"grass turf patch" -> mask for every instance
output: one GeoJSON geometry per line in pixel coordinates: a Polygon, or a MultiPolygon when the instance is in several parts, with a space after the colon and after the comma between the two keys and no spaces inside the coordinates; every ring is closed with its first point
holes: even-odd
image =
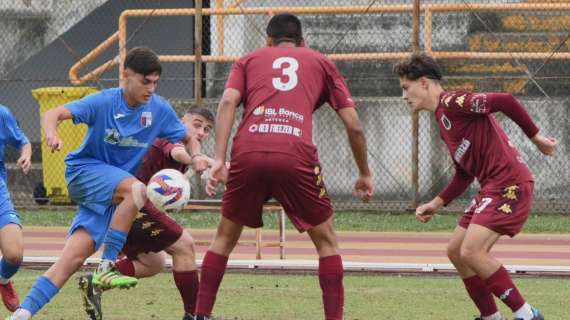
{"type": "MultiPolygon", "coordinates": [[[[414,214],[399,214],[364,212],[336,212],[335,217],[335,225],[338,231],[406,231],[413,232],[446,231],[450,232],[455,228],[457,219],[460,215],[451,214],[438,215],[428,223],[422,224],[416,220],[414,214]]],[[[524,233],[570,233],[570,216],[560,215],[550,215],[532,214],[525,226],[524,233]]],[[[69,226],[74,216],[74,211],[39,211],[20,211],[23,226],[69,226]]],[[[215,229],[219,219],[219,212],[183,212],[173,214],[174,218],[185,227],[199,229],[215,229]]],[[[265,228],[277,229],[277,214],[266,214],[264,218],[265,228]]],[[[294,229],[287,220],[287,230],[294,229]]]]}
{"type": "MultiPolygon", "coordinates": [[[[346,297],[345,312],[347,320],[365,319],[418,320],[446,320],[469,319],[478,313],[465,292],[462,282],[456,277],[373,275],[346,275],[344,283],[346,297]]],[[[313,275],[281,275],[229,273],[224,277],[214,311],[215,316],[222,316],[226,319],[254,320],[271,319],[323,319],[321,295],[317,277],[313,275]]],[[[182,304],[170,273],[162,273],[155,277],[141,280],[137,288],[129,290],[117,290],[105,292],[103,296],[103,309],[104,319],[111,320],[144,319],[181,319],[183,314],[182,304]]],[[[567,319],[567,298],[570,294],[570,281],[557,278],[515,278],[520,289],[530,303],[539,307],[547,319],[567,319]]],[[[51,320],[85,319],[76,277],[73,277],[54,299],[35,318],[51,320]]],[[[15,285],[22,299],[40,272],[23,270],[15,276],[15,285]]],[[[512,318],[511,312],[498,302],[504,315],[508,318],[512,318]]],[[[0,315],[5,316],[8,312],[1,310],[0,315]]]]}

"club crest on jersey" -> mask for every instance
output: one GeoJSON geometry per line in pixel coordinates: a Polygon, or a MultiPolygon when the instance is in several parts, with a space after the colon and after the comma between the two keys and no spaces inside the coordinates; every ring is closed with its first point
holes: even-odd
{"type": "Polygon", "coordinates": [[[152,113],[150,112],[142,112],[140,120],[141,120],[141,125],[145,128],[147,128],[151,126],[152,124],[152,113]]]}
{"type": "Polygon", "coordinates": [[[484,94],[476,94],[472,96],[471,110],[472,112],[479,113],[483,113],[487,112],[487,96],[484,94]]]}

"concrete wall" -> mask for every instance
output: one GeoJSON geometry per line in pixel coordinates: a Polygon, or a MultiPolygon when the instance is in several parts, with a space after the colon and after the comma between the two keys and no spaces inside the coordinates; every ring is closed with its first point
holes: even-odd
{"type": "Polygon", "coordinates": [[[3,32],[0,39],[0,75],[7,74],[46,46],[107,0],[1,0],[0,5],[0,28],[3,32]]]}

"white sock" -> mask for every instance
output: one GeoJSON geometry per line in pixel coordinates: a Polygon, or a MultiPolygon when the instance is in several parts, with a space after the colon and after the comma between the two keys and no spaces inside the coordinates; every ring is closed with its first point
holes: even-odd
{"type": "Polygon", "coordinates": [[[522,307],[515,311],[515,317],[520,318],[524,320],[531,320],[533,317],[534,316],[530,305],[527,303],[525,303],[522,307]]]}
{"type": "Polygon", "coordinates": [[[10,282],[10,279],[5,279],[7,278],[0,277],[0,285],[5,285],[10,282]]]}
{"type": "Polygon", "coordinates": [[[98,266],[97,271],[98,273],[105,272],[109,270],[115,265],[114,262],[114,261],[103,259],[102,258],[98,266]]]}
{"type": "Polygon", "coordinates": [[[12,320],[27,320],[31,319],[32,315],[31,312],[25,309],[19,308],[13,313],[9,319],[12,320]]]}
{"type": "Polygon", "coordinates": [[[491,315],[487,316],[483,316],[482,319],[485,320],[503,320],[503,318],[500,312],[501,311],[497,311],[497,312],[491,315]]]}

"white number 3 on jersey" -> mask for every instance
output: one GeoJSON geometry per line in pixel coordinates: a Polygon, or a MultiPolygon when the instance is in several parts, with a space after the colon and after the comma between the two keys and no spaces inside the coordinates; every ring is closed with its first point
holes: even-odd
{"type": "Polygon", "coordinates": [[[272,79],[272,83],[274,87],[278,90],[283,91],[287,91],[292,90],[296,86],[298,82],[297,71],[299,67],[298,61],[291,57],[280,57],[273,62],[273,69],[282,69],[282,74],[288,78],[286,82],[281,81],[283,77],[276,77],[272,79]],[[283,68],[284,64],[288,65],[283,68]]]}

